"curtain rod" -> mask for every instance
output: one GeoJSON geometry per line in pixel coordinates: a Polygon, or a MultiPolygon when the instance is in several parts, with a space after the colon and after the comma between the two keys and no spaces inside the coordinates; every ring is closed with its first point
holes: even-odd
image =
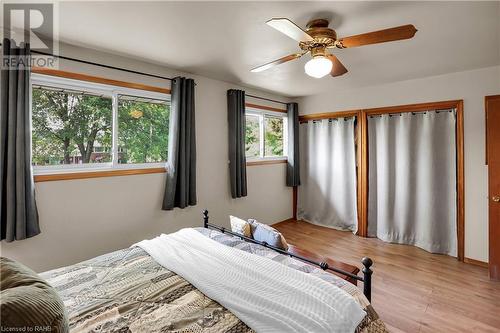
{"type": "Polygon", "coordinates": [[[271,99],[266,98],[253,95],[247,94],[245,95],[252,98],[254,98],[259,99],[281,104],[286,105],[289,103],[284,102],[271,99]]]}
{"type": "Polygon", "coordinates": [[[420,115],[424,115],[427,113],[434,112],[438,114],[444,112],[452,112],[456,109],[444,109],[440,110],[436,110],[416,111],[411,111],[405,112],[391,113],[383,114],[367,115],[372,118],[375,117],[381,117],[384,115],[388,115],[389,117],[396,116],[402,116],[403,114],[420,115]]]}
{"type": "Polygon", "coordinates": [[[162,79],[171,81],[174,79],[167,77],[153,74],[142,72],[114,66],[103,64],[98,63],[85,60],[58,55],[43,52],[37,51],[31,51],[31,53],[55,57],[56,58],[82,63],[96,66],[111,69],[118,70],[135,74],[162,79]]]}
{"type": "Polygon", "coordinates": [[[306,123],[312,122],[314,123],[321,122],[326,120],[329,122],[340,121],[342,118],[344,121],[348,121],[352,119],[354,119],[356,122],[356,116],[347,116],[343,117],[328,118],[310,119],[306,119],[300,120],[299,118],[299,123],[303,124],[306,123]]]}
{"type": "MultiPolygon", "coordinates": [[[[119,67],[103,64],[98,63],[85,60],[58,55],[53,54],[44,52],[31,50],[31,53],[36,54],[55,57],[56,58],[72,61],[82,63],[96,66],[111,69],[118,70],[135,74],[162,79],[171,81],[174,79],[167,77],[153,74],[137,71],[119,67]]],[[[0,46],[2,46],[1,42],[0,46]]]]}

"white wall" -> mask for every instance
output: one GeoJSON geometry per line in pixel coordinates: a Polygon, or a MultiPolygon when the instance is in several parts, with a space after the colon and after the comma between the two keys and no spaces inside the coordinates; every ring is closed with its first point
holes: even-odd
{"type": "MultiPolygon", "coordinates": [[[[184,227],[202,226],[201,209],[208,208],[212,222],[228,226],[228,215],[232,214],[247,218],[254,217],[266,223],[272,223],[290,218],[292,214],[292,193],[290,188],[285,187],[285,164],[279,164],[247,167],[248,197],[239,199],[231,199],[229,186],[227,146],[227,113],[226,90],[232,88],[238,88],[237,85],[188,74],[184,74],[196,80],[197,187],[198,205],[182,210],[178,209],[168,212],[161,210],[165,174],[156,174],[36,183],[36,196],[40,218],[41,234],[30,239],[1,244],[1,255],[15,259],[39,271],[70,264],[131,245],[135,242],[163,233],[169,233],[184,227]]],[[[182,73],[134,60],[62,44],[61,53],[65,55],[171,77],[182,73]]],[[[170,82],[71,62],[61,64],[60,69],[84,73],[114,79],[170,87],[170,82]]],[[[246,88],[247,93],[287,101],[283,98],[246,88]]]]}
{"type": "Polygon", "coordinates": [[[465,257],[483,261],[488,261],[488,228],[487,205],[487,168],[485,164],[485,138],[484,95],[500,94],[500,66],[486,68],[389,84],[346,91],[331,92],[324,94],[305,97],[298,99],[300,114],[306,114],[388,106],[417,103],[460,99],[464,99],[465,141],[465,257]]]}

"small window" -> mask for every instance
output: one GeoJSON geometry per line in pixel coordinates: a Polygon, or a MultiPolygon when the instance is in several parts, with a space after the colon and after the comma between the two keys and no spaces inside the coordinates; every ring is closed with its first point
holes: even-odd
{"type": "Polygon", "coordinates": [[[170,95],[151,91],[135,89],[36,74],[32,74],[32,162],[35,174],[74,171],[85,171],[89,169],[136,168],[163,167],[167,159],[170,107],[170,95]]]}
{"type": "Polygon", "coordinates": [[[256,159],[282,159],[286,157],[287,145],[286,136],[287,138],[287,119],[285,114],[276,112],[261,111],[256,109],[246,109],[246,135],[245,139],[246,147],[246,156],[249,160],[256,159]]]}

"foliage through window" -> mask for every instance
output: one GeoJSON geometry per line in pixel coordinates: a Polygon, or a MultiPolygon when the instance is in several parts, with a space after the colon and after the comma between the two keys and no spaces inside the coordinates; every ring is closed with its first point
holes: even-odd
{"type": "Polygon", "coordinates": [[[260,157],[260,131],[259,116],[255,115],[246,115],[246,134],[245,138],[246,148],[246,157],[256,158],[260,157]]]}
{"type": "Polygon", "coordinates": [[[166,101],[158,100],[150,100],[132,96],[120,95],[118,98],[118,144],[119,148],[118,163],[122,164],[135,163],[146,163],[167,161],[167,147],[169,127],[169,106],[166,101]]]}
{"type": "Polygon", "coordinates": [[[262,111],[254,109],[246,109],[246,135],[245,139],[246,147],[246,157],[249,159],[282,158],[286,156],[286,138],[287,122],[286,115],[274,112],[262,111]]]}
{"type": "Polygon", "coordinates": [[[110,168],[122,166],[139,167],[146,163],[152,167],[154,163],[163,165],[167,158],[168,136],[170,108],[169,95],[146,91],[96,84],[80,81],[48,77],[41,75],[33,75],[32,94],[32,161],[36,171],[87,168],[110,168]]]}
{"type": "Polygon", "coordinates": [[[265,148],[265,156],[272,156],[276,157],[285,155],[283,153],[284,149],[283,144],[283,117],[279,117],[264,115],[265,127],[265,138],[264,142],[265,148]]]}
{"type": "Polygon", "coordinates": [[[32,147],[33,155],[32,160],[34,165],[82,164],[111,162],[112,122],[112,98],[106,97],[94,96],[77,92],[40,87],[33,87],[32,94],[32,147]]]}

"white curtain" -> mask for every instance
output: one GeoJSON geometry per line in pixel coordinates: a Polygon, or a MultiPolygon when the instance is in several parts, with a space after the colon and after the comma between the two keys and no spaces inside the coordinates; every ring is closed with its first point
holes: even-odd
{"type": "Polygon", "coordinates": [[[301,186],[298,187],[298,218],[312,223],[337,229],[356,231],[357,227],[356,171],[354,131],[355,122],[354,118],[341,118],[332,120],[310,121],[300,125],[301,186]]]}
{"type": "Polygon", "coordinates": [[[421,113],[405,113],[393,115],[373,116],[368,117],[369,188],[368,209],[368,234],[388,242],[414,245],[431,252],[456,256],[457,250],[456,206],[456,147],[455,138],[456,114],[454,109],[421,113]]]}

